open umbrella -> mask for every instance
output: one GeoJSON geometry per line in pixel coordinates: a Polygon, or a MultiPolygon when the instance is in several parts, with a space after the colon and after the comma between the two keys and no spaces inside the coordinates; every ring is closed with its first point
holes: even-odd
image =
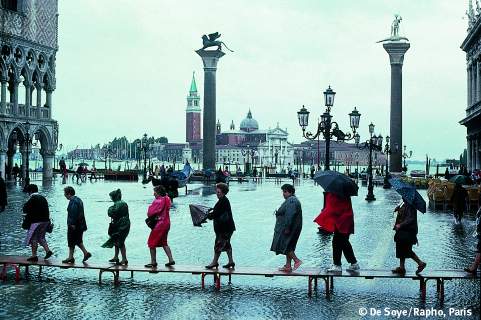
{"type": "Polygon", "coordinates": [[[426,203],[420,194],[416,190],[415,186],[408,184],[397,178],[393,178],[388,180],[392,186],[406,201],[420,212],[425,213],[426,211],[426,203]]]}
{"type": "Polygon", "coordinates": [[[83,162],[78,164],[80,166],[89,166],[87,163],[83,162]]]}
{"type": "Polygon", "coordinates": [[[201,227],[201,224],[206,222],[207,215],[210,208],[206,206],[200,205],[190,204],[189,207],[193,224],[195,226],[201,227]]]}
{"type": "Polygon", "coordinates": [[[326,170],[324,171],[318,171],[314,177],[314,181],[318,184],[327,192],[335,193],[337,195],[343,197],[358,196],[358,187],[356,183],[349,177],[336,171],[326,170]]]}
{"type": "Polygon", "coordinates": [[[450,183],[451,182],[462,185],[471,185],[473,182],[471,178],[467,176],[461,175],[456,175],[449,179],[450,183]]]}

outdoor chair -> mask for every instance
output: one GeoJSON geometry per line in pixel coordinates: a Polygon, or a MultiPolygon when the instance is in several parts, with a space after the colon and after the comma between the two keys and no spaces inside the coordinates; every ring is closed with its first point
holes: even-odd
{"type": "Polygon", "coordinates": [[[442,204],[444,211],[446,208],[446,188],[443,186],[436,186],[433,191],[432,194],[433,209],[436,209],[438,205],[438,204],[442,204]]]}
{"type": "Polygon", "coordinates": [[[475,211],[476,210],[478,209],[480,204],[479,200],[480,194],[479,189],[467,189],[467,195],[468,193],[467,200],[467,208],[470,213],[471,211],[471,207],[474,203],[475,207],[475,211]]]}

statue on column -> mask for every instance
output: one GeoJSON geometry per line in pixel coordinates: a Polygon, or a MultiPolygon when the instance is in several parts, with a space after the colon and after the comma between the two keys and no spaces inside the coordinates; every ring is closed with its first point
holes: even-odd
{"type": "Polygon", "coordinates": [[[377,43],[391,41],[398,41],[403,40],[410,41],[405,37],[403,37],[399,36],[399,26],[402,20],[402,18],[401,16],[396,14],[394,17],[394,20],[391,25],[391,36],[388,38],[378,41],[377,42],[377,43]]]}
{"type": "Polygon", "coordinates": [[[203,46],[200,50],[205,50],[206,48],[213,47],[217,46],[217,51],[222,51],[222,45],[224,45],[229,51],[233,52],[233,50],[229,49],[226,44],[222,41],[216,40],[217,39],[221,36],[221,34],[217,32],[208,35],[208,36],[204,34],[202,37],[203,42],[203,46]]]}

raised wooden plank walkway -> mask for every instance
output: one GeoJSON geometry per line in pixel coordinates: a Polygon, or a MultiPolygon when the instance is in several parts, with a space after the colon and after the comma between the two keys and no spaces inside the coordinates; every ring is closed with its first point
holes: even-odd
{"type": "Polygon", "coordinates": [[[477,278],[481,274],[474,275],[461,270],[434,270],[426,269],[417,276],[414,271],[408,272],[404,275],[393,274],[390,270],[370,269],[362,269],[358,271],[328,272],[324,269],[308,267],[304,267],[292,272],[282,272],[269,267],[237,267],[233,269],[207,269],[203,267],[186,265],[175,265],[171,267],[158,266],[157,268],[147,268],[143,266],[133,265],[123,266],[108,264],[84,263],[66,264],[54,259],[46,260],[39,258],[38,262],[29,262],[25,256],[0,256],[0,263],[3,267],[0,276],[5,282],[6,272],[9,266],[15,269],[16,275],[16,281],[20,281],[20,267],[25,267],[25,278],[29,277],[29,266],[39,266],[39,276],[43,267],[49,267],[99,270],[99,284],[102,284],[102,274],[106,272],[112,273],[114,284],[119,285],[120,272],[130,272],[132,278],[135,272],[158,273],[179,273],[201,275],[201,286],[205,287],[205,278],[208,274],[213,276],[216,289],[221,289],[221,276],[228,276],[230,285],[232,275],[245,275],[271,277],[308,277],[308,295],[312,296],[313,288],[317,290],[317,284],[319,277],[325,281],[325,293],[328,297],[334,289],[334,278],[356,278],[373,279],[377,278],[410,279],[420,281],[421,300],[425,300],[427,283],[430,280],[436,280],[437,294],[442,302],[444,298],[444,284],[445,280],[460,279],[468,280],[477,278]]]}

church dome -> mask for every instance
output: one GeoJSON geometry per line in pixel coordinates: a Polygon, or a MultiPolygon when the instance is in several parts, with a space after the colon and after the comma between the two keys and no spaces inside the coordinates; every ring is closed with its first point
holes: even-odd
{"type": "Polygon", "coordinates": [[[240,130],[247,132],[251,132],[259,129],[258,122],[254,119],[252,118],[252,114],[250,110],[249,111],[246,118],[243,120],[242,121],[240,125],[240,130]]]}

